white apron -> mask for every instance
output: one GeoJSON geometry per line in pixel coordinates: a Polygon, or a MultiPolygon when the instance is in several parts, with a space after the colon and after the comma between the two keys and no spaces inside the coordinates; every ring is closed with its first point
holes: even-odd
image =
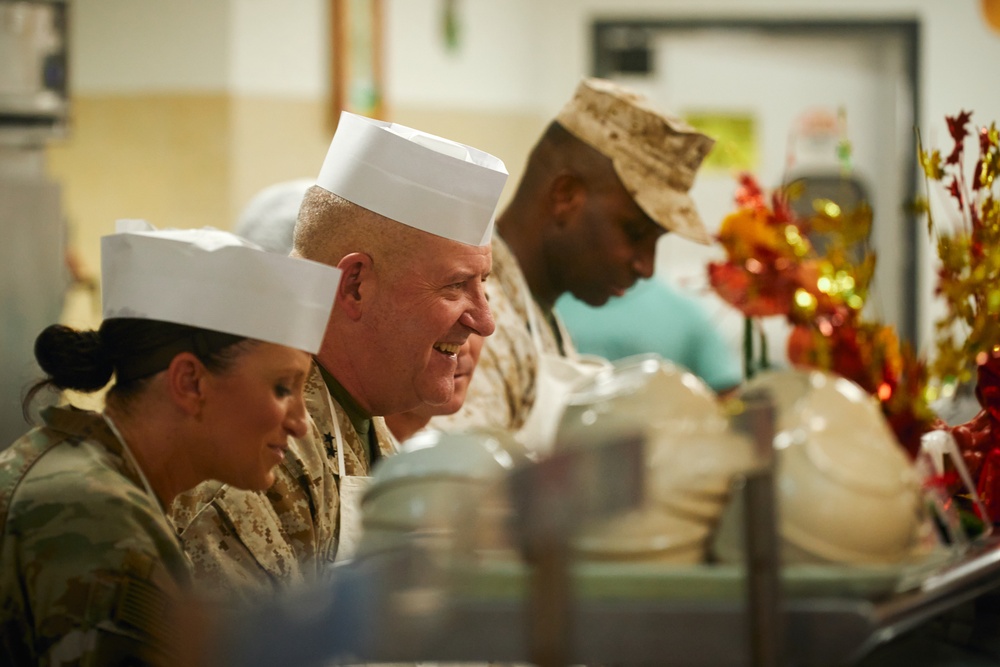
{"type": "MultiPolygon", "coordinates": [[[[578,355],[574,358],[544,351],[540,331],[541,326],[531,301],[530,290],[524,285],[529,325],[537,358],[537,369],[535,381],[535,400],[522,426],[515,435],[515,439],[522,444],[534,458],[550,454],[554,446],[560,421],[569,398],[575,388],[585,380],[592,377],[599,371],[610,366],[610,362],[596,355],[578,355]]],[[[563,330],[561,334],[566,338],[569,334],[563,330]]]]}
{"type": "Polygon", "coordinates": [[[328,393],[328,402],[336,440],[339,482],[339,514],[338,545],[334,563],[351,559],[356,553],[362,534],[362,498],[372,479],[367,476],[347,476],[344,458],[344,442],[338,416],[332,402],[332,398],[328,393]]]}

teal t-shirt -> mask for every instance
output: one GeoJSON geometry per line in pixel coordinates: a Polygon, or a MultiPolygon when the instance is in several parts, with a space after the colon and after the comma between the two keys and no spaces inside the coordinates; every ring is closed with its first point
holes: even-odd
{"type": "Polygon", "coordinates": [[[716,391],[732,388],[742,381],[742,368],[738,352],[727,343],[697,300],[675,289],[659,278],[639,282],[622,297],[612,299],[602,307],[592,307],[566,294],[557,302],[556,309],[570,334],[578,352],[599,355],[613,361],[637,354],[653,352],[686,368],[700,377],[716,391]]]}

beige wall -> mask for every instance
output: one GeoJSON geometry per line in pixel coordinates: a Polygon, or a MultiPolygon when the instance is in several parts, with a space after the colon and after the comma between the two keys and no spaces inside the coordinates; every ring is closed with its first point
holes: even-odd
{"type": "Polygon", "coordinates": [[[325,101],[313,99],[295,99],[258,96],[240,96],[233,99],[229,130],[233,139],[230,153],[231,177],[229,184],[229,218],[233,221],[252,196],[264,187],[283,180],[316,177],[326,153],[331,136],[330,117],[325,101]]]}
{"type": "Polygon", "coordinates": [[[230,176],[231,134],[228,130],[230,102],[223,94],[193,95],[130,95],[94,95],[74,97],[72,122],[68,138],[50,146],[48,160],[50,174],[63,186],[63,204],[71,231],[71,241],[88,270],[99,271],[99,237],[112,231],[117,218],[143,218],[159,226],[186,227],[225,223],[228,213],[227,186],[230,176]]]}
{"type": "MultiPolygon", "coordinates": [[[[87,265],[97,268],[97,239],[117,216],[141,214],[160,224],[227,224],[256,190],[273,181],[314,174],[330,138],[324,108],[330,61],[327,0],[173,0],[169,2],[136,2],[132,0],[90,0],[74,3],[70,25],[74,127],[70,141],[51,150],[51,170],[66,189],[65,206],[87,265]],[[127,108],[146,116],[135,119],[127,108]]],[[[579,78],[589,72],[592,21],[607,16],[660,19],[725,18],[855,19],[920,20],[922,37],[920,58],[921,124],[927,138],[947,137],[942,118],[960,108],[975,109],[977,122],[1000,117],[1000,89],[983,83],[965,53],[977,53],[983,63],[1000,51],[1000,37],[984,24],[977,1],[948,3],[937,0],[840,0],[832,4],[809,0],[637,0],[471,0],[460,4],[461,39],[458,48],[448,49],[441,37],[440,0],[385,0],[386,97],[393,119],[467,142],[501,156],[513,174],[504,197],[509,196],[528,149],[544,122],[568,97],[579,78]]],[[[921,312],[931,312],[932,252],[921,234],[921,312]]],[[[932,319],[922,314],[922,327],[929,329],[932,319]]]]}
{"type": "MultiPolygon", "coordinates": [[[[325,101],[257,96],[236,96],[220,94],[79,95],[73,98],[73,123],[68,138],[50,146],[48,160],[50,174],[63,186],[63,203],[71,229],[71,240],[88,271],[99,272],[99,238],[111,231],[117,218],[143,218],[160,227],[193,227],[209,225],[225,229],[231,228],[239,212],[258,190],[277,181],[316,176],[323,161],[331,134],[329,116],[325,101]]],[[[392,110],[392,120],[470,144],[502,157],[512,175],[503,196],[507,198],[522,170],[524,159],[547,120],[528,113],[449,111],[437,109],[400,108],[392,110]]]]}
{"type": "Polygon", "coordinates": [[[497,156],[504,161],[510,176],[500,201],[501,209],[509,198],[521,175],[526,157],[550,119],[534,113],[506,111],[480,111],[433,108],[398,107],[391,109],[392,120],[413,127],[471,145],[497,156]]]}
{"type": "Polygon", "coordinates": [[[160,227],[212,226],[230,229],[239,210],[258,189],[275,181],[307,175],[319,169],[328,141],[323,105],[317,102],[243,98],[222,94],[139,94],[135,95],[79,95],[74,97],[72,125],[68,138],[52,145],[48,152],[49,172],[63,186],[63,204],[71,230],[71,241],[89,271],[99,271],[99,237],[111,231],[117,218],[143,218],[160,227]]]}

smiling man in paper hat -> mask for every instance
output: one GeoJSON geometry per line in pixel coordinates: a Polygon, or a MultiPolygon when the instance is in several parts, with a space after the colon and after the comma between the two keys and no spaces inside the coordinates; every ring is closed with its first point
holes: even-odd
{"type": "Polygon", "coordinates": [[[655,110],[646,99],[608,80],[585,79],[532,150],[512,202],[497,219],[498,236],[493,241],[494,272],[489,285],[490,302],[497,325],[497,334],[486,341],[477,373],[472,382],[463,409],[454,416],[432,419],[432,425],[446,430],[471,427],[491,427],[518,431],[524,444],[539,452],[549,447],[560,406],[551,402],[571,375],[590,371],[572,368],[576,351],[552,308],[559,296],[568,292],[594,307],[623,294],[639,279],[652,276],[658,237],[670,231],[701,244],[710,240],[688,193],[700,165],[715,142],[678,119],[655,110]]]}
{"type": "Polygon", "coordinates": [[[225,595],[248,596],[269,592],[278,584],[307,580],[320,575],[331,561],[349,556],[360,529],[359,498],[373,462],[392,452],[391,438],[381,416],[448,401],[452,395],[459,349],[470,335],[490,336],[495,327],[485,295],[485,280],[491,269],[491,242],[495,207],[508,175],[500,160],[480,150],[402,126],[343,113],[315,186],[306,191],[296,227],[293,254],[339,268],[343,274],[333,314],[306,389],[306,402],[313,424],[308,435],[294,440],[276,482],[266,494],[243,492],[216,484],[203,486],[174,506],[174,517],[202,582],[225,595]]]}

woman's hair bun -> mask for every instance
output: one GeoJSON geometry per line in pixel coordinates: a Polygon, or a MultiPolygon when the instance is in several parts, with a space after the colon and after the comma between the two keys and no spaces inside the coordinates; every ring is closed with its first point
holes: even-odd
{"type": "Polygon", "coordinates": [[[51,325],[42,331],[36,338],[34,352],[38,364],[49,377],[49,383],[63,389],[72,389],[86,392],[95,391],[103,387],[110,381],[113,371],[113,365],[104,348],[100,333],[96,331],[79,331],[63,325],[51,325]]]}

